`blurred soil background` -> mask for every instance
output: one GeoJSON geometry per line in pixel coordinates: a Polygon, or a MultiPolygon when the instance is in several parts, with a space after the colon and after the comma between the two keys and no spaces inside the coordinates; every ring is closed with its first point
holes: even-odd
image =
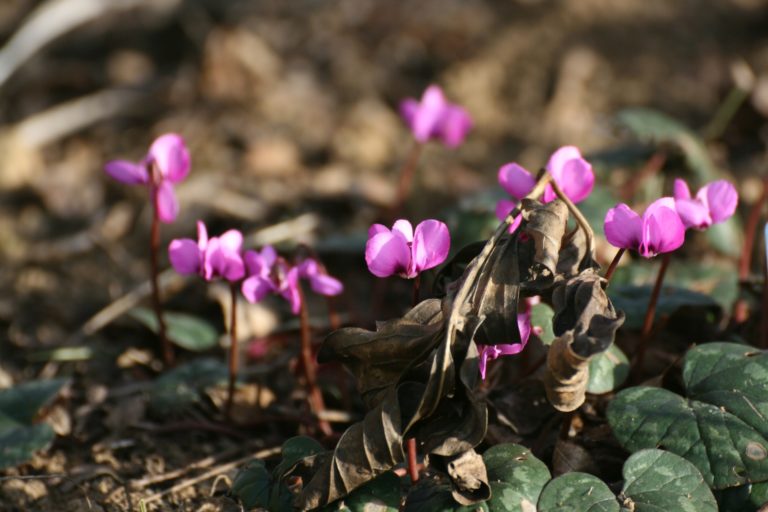
{"type": "MultiPolygon", "coordinates": [[[[306,242],[348,287],[335,306],[346,322],[369,326],[376,314],[370,301],[374,280],[365,270],[362,252],[367,228],[394,201],[398,170],[412,141],[396,110],[399,99],[418,96],[430,82],[442,85],[451,100],[467,107],[475,123],[466,144],[453,151],[431,143],[421,160],[416,189],[407,211],[409,219],[446,218],[460,205],[494,190],[498,166],[512,160],[536,170],[558,145],[577,144],[587,156],[609,153],[628,139],[614,122],[617,111],[632,106],[654,107],[698,129],[706,127],[735,86],[748,95],[732,120],[708,145],[720,171],[739,185],[742,215],[757,198],[765,168],[766,117],[768,113],[768,3],[764,0],[586,0],[256,1],[234,0],[3,0],[0,13],[0,388],[35,379],[65,376],[72,382],[47,414],[59,436],[48,451],[4,475],[67,474],[46,480],[0,479],[0,511],[138,510],[138,499],[148,499],[148,510],[240,510],[223,492],[228,485],[208,479],[169,493],[171,485],[200,472],[154,483],[151,479],[213,456],[209,468],[276,445],[305,427],[287,413],[274,421],[232,426],[216,420],[215,402],[173,418],[148,412],[143,390],[162,369],[156,337],[129,319],[95,315],[127,294],[146,306],[150,212],[144,189],[113,183],[102,170],[108,159],[140,159],[155,136],[168,131],[182,133],[192,153],[192,172],[177,189],[182,212],[174,224],[162,226],[163,247],[174,237],[195,237],[195,219],[205,219],[214,235],[232,227],[245,231],[249,248],[270,242],[287,248],[306,242]]],[[[252,377],[265,379],[291,362],[297,348],[296,323],[281,302],[268,302],[245,310],[241,338],[256,358],[245,363],[252,377]],[[265,338],[273,341],[264,357],[265,338]]],[[[170,309],[201,315],[224,334],[228,290],[175,276],[166,271],[164,293],[170,309]]],[[[255,401],[282,404],[293,388],[277,379],[270,396],[257,388],[255,401]]],[[[638,169],[618,166],[607,176],[609,185],[621,188],[638,169]]],[[[322,301],[314,305],[318,340],[328,330],[322,301]]],[[[482,208],[491,213],[496,203],[489,199],[482,208]]],[[[235,466],[219,474],[231,479],[235,466]]],[[[223,349],[209,351],[223,361],[223,349]]]]}

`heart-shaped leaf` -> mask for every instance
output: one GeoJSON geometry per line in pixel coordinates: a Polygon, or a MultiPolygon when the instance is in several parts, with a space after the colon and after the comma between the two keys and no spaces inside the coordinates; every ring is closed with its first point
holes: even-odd
{"type": "Polygon", "coordinates": [[[549,345],[554,341],[555,337],[553,329],[552,320],[555,314],[554,310],[546,303],[541,302],[531,307],[531,323],[532,327],[541,329],[539,330],[538,337],[545,345],[549,345]]]}
{"type": "Polygon", "coordinates": [[[620,392],[608,407],[607,416],[615,436],[630,451],[660,446],[687,459],[695,465],[711,487],[719,489],[768,480],[768,358],[768,353],[757,351],[746,346],[728,343],[709,343],[690,350],[684,361],[683,378],[689,398],[685,398],[665,389],[646,387],[635,387],[620,392]]]}
{"type": "Polygon", "coordinates": [[[258,507],[267,508],[269,505],[269,495],[271,483],[269,470],[268,472],[263,461],[257,459],[249,462],[243,467],[239,471],[235,477],[230,492],[240,500],[246,509],[250,509],[258,507]]]}
{"type": "Polygon", "coordinates": [[[35,418],[39,410],[52,401],[67,382],[67,379],[53,379],[51,380],[36,380],[23,383],[8,389],[0,390],[0,413],[20,424],[30,424],[35,418]]]}
{"type": "Polygon", "coordinates": [[[161,376],[151,386],[149,396],[149,407],[155,414],[164,415],[182,412],[191,406],[199,402],[203,391],[207,387],[226,382],[228,373],[225,364],[214,358],[201,358],[175,368],[161,376]]]}
{"type": "Polygon", "coordinates": [[[379,476],[357,489],[347,496],[321,509],[325,512],[339,511],[344,512],[365,512],[374,510],[378,512],[398,512],[402,495],[400,478],[392,472],[388,472],[379,476]]]}
{"type": "Polygon", "coordinates": [[[551,479],[551,475],[546,465],[531,454],[530,450],[520,445],[509,443],[497,445],[486,451],[483,455],[493,496],[487,503],[490,512],[523,512],[534,510],[542,489],[547,482],[551,479]]]}
{"type": "MultiPolygon", "coordinates": [[[[672,315],[682,308],[696,308],[703,320],[716,323],[722,315],[722,310],[718,303],[709,296],[683,288],[664,286],[659,296],[655,314],[655,318],[672,315]],[[706,320],[709,313],[712,320],[706,320]]],[[[625,327],[634,330],[639,330],[642,326],[649,302],[652,289],[650,286],[610,286],[609,295],[616,309],[624,311],[626,316],[625,327]]]]}
{"type": "MultiPolygon", "coordinates": [[[[187,350],[194,351],[204,351],[213,348],[217,345],[218,333],[212,325],[196,316],[175,312],[164,312],[163,316],[166,326],[166,334],[173,343],[187,350]]],[[[128,314],[153,332],[157,333],[159,328],[155,312],[145,308],[133,308],[128,314]]]]}
{"type": "Polygon", "coordinates": [[[690,462],[672,453],[650,448],[636,453],[625,462],[623,469],[624,483],[620,496],[615,496],[608,486],[598,478],[586,473],[568,473],[549,482],[544,488],[538,501],[538,512],[558,512],[575,511],[608,512],[630,511],[639,512],[676,511],[685,512],[702,512],[717,511],[717,503],[700,472],[690,462]]]}
{"type": "Polygon", "coordinates": [[[627,356],[615,345],[611,345],[606,351],[597,355],[589,361],[589,378],[587,386],[587,392],[593,394],[601,394],[611,392],[623,384],[626,380],[629,374],[629,362],[627,356]]]}
{"type": "Polygon", "coordinates": [[[12,426],[12,420],[4,421],[0,418],[0,470],[20,464],[32,458],[35,452],[47,448],[56,435],[48,424],[26,425],[17,424],[12,426]]]}
{"type": "Polygon", "coordinates": [[[586,473],[572,472],[553,479],[542,490],[537,509],[538,512],[620,512],[620,507],[615,495],[605,483],[595,476],[586,473]]]}
{"type": "Polygon", "coordinates": [[[453,498],[451,486],[446,483],[434,482],[430,480],[424,479],[419,481],[417,485],[411,489],[406,499],[403,512],[420,512],[424,511],[437,512],[489,512],[488,502],[482,502],[477,504],[466,506],[459,505],[453,498]]]}

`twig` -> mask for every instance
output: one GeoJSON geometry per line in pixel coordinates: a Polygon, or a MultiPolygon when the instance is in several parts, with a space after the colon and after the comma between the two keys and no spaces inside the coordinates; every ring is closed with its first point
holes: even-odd
{"type": "Polygon", "coordinates": [[[586,240],[586,253],[588,256],[592,256],[592,250],[594,243],[594,233],[588,221],[570,199],[561,189],[555,180],[551,180],[550,184],[558,198],[562,200],[567,206],[569,211],[574,217],[577,223],[584,233],[586,240]]]}
{"type": "Polygon", "coordinates": [[[198,476],[187,479],[167,489],[143,499],[144,503],[150,503],[161,499],[166,496],[177,492],[181,490],[199,483],[244,464],[253,459],[263,459],[281,453],[281,447],[272,447],[255,453],[216,467],[198,476]]]}

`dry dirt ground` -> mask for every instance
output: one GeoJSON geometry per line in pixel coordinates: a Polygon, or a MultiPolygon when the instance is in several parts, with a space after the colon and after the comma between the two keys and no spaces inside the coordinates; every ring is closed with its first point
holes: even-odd
{"type": "MultiPolygon", "coordinates": [[[[712,149],[721,167],[739,177],[745,202],[754,199],[754,177],[763,157],[768,99],[768,2],[761,0],[578,0],[281,1],[135,0],[117,2],[16,62],[13,73],[0,83],[0,337],[0,388],[37,378],[68,377],[72,381],[46,417],[60,434],[49,450],[0,477],[0,511],[138,510],[142,498],[148,510],[240,510],[225,493],[241,459],[255,452],[268,459],[283,439],[308,430],[297,411],[302,401],[287,370],[295,356],[296,325],[277,302],[249,309],[243,320],[242,341],[271,337],[269,354],[245,363],[252,382],[267,383],[243,400],[246,408],[258,401],[277,405],[275,416],[223,422],[214,395],[190,410],[167,416],[147,408],[147,388],[162,370],[154,335],[121,318],[104,326],[92,316],[146,282],[150,212],[141,191],[109,181],[101,167],[111,158],[139,159],[154,136],[167,131],[182,132],[191,149],[194,170],[179,188],[181,216],[163,229],[163,240],[194,236],[194,220],[204,218],[215,232],[237,226],[256,243],[309,244],[319,250],[331,271],[346,280],[348,290],[336,306],[345,321],[370,323],[372,278],[366,275],[359,247],[366,228],[395,197],[395,173],[409,148],[409,136],[397,114],[397,102],[435,81],[471,112],[475,126],[466,144],[454,152],[432,144],[425,153],[419,173],[418,199],[408,206],[412,218],[431,216],[495,184],[497,166],[513,159],[535,168],[560,144],[578,144],[587,154],[613,148],[622,137],[613,123],[615,113],[626,106],[651,106],[699,127],[705,126],[748,65],[758,86],[712,149]],[[5,478],[18,475],[50,475],[39,479],[5,478]]],[[[223,332],[226,291],[169,275],[164,291],[171,308],[201,315],[223,332]]],[[[0,9],[0,72],[19,55],[9,51],[11,38],[46,1],[9,0],[0,9]]],[[[43,40],[68,20],[66,14],[44,16],[43,40]]],[[[87,0],[67,0],[65,13],[86,13],[87,0]]],[[[336,409],[357,411],[355,400],[341,396],[336,409]]],[[[318,316],[318,340],[327,327],[318,316]]]]}

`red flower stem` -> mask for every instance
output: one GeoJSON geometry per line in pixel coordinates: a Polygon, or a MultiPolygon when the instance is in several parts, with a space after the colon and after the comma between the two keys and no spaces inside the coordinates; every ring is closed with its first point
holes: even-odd
{"type": "Polygon", "coordinates": [[[620,248],[617,252],[610,264],[605,274],[604,278],[608,281],[610,281],[612,276],[616,269],[626,249],[620,248]]]}
{"type": "MultiPolygon", "coordinates": [[[[418,482],[419,477],[419,466],[417,458],[417,447],[415,438],[410,438],[406,440],[408,470],[412,483],[418,482]]],[[[415,308],[419,301],[420,281],[420,275],[417,275],[413,281],[413,287],[412,304],[415,308]]]]}
{"type": "Polygon", "coordinates": [[[750,272],[754,243],[764,204],[768,198],[768,174],[763,180],[763,189],[761,195],[751,208],[745,228],[745,236],[739,262],[739,279],[742,283],[747,280],[750,272]]]}
{"type": "Polygon", "coordinates": [[[658,150],[652,155],[640,171],[634,175],[622,190],[621,194],[625,200],[631,199],[635,194],[640,185],[648,178],[658,173],[663,167],[667,158],[667,154],[662,150],[658,150]]]}
{"type": "Polygon", "coordinates": [[[417,163],[421,154],[424,145],[416,141],[414,141],[406,159],[400,169],[396,201],[391,213],[393,218],[398,216],[409,196],[412,185],[417,163]]]}
{"type": "Polygon", "coordinates": [[[235,283],[230,283],[231,300],[230,333],[230,346],[228,362],[229,375],[228,392],[225,411],[228,418],[231,416],[231,411],[233,403],[235,390],[235,386],[238,374],[238,359],[239,353],[238,349],[237,326],[237,301],[238,289],[235,283]]]}
{"type": "Polygon", "coordinates": [[[175,362],[175,356],[172,344],[167,337],[166,330],[166,326],[162,312],[162,306],[158,281],[159,271],[158,255],[160,247],[160,225],[157,198],[157,190],[154,179],[156,171],[155,164],[150,164],[148,171],[151,177],[151,183],[149,189],[150,199],[152,203],[153,218],[152,219],[150,240],[151,292],[152,302],[158,324],[158,334],[160,338],[163,354],[164,363],[168,367],[173,366],[175,362]]]}
{"type": "Polygon", "coordinates": [[[661,265],[658,271],[657,277],[649,302],[642,328],[640,341],[634,363],[637,376],[642,370],[645,353],[649,342],[654,321],[656,308],[665,275],[671,259],[671,253],[666,253],[662,259],[661,265]]]}
{"type": "MultiPolygon", "coordinates": [[[[300,284],[298,288],[301,306],[300,311],[301,340],[300,355],[307,393],[308,402],[312,411],[317,415],[321,414],[325,409],[324,403],[321,391],[317,384],[315,362],[312,351],[311,340],[311,334],[308,309],[303,289],[300,284]]],[[[318,418],[318,426],[325,436],[330,436],[334,433],[329,422],[318,418]]]]}
{"type": "Polygon", "coordinates": [[[337,330],[341,327],[341,320],[339,315],[335,307],[335,298],[332,296],[327,296],[326,301],[328,314],[329,326],[332,331],[337,330]]]}
{"type": "Polygon", "coordinates": [[[761,308],[762,306],[762,313],[760,321],[761,344],[761,348],[765,349],[768,348],[768,251],[765,255],[766,259],[763,266],[763,290],[761,308]]]}

